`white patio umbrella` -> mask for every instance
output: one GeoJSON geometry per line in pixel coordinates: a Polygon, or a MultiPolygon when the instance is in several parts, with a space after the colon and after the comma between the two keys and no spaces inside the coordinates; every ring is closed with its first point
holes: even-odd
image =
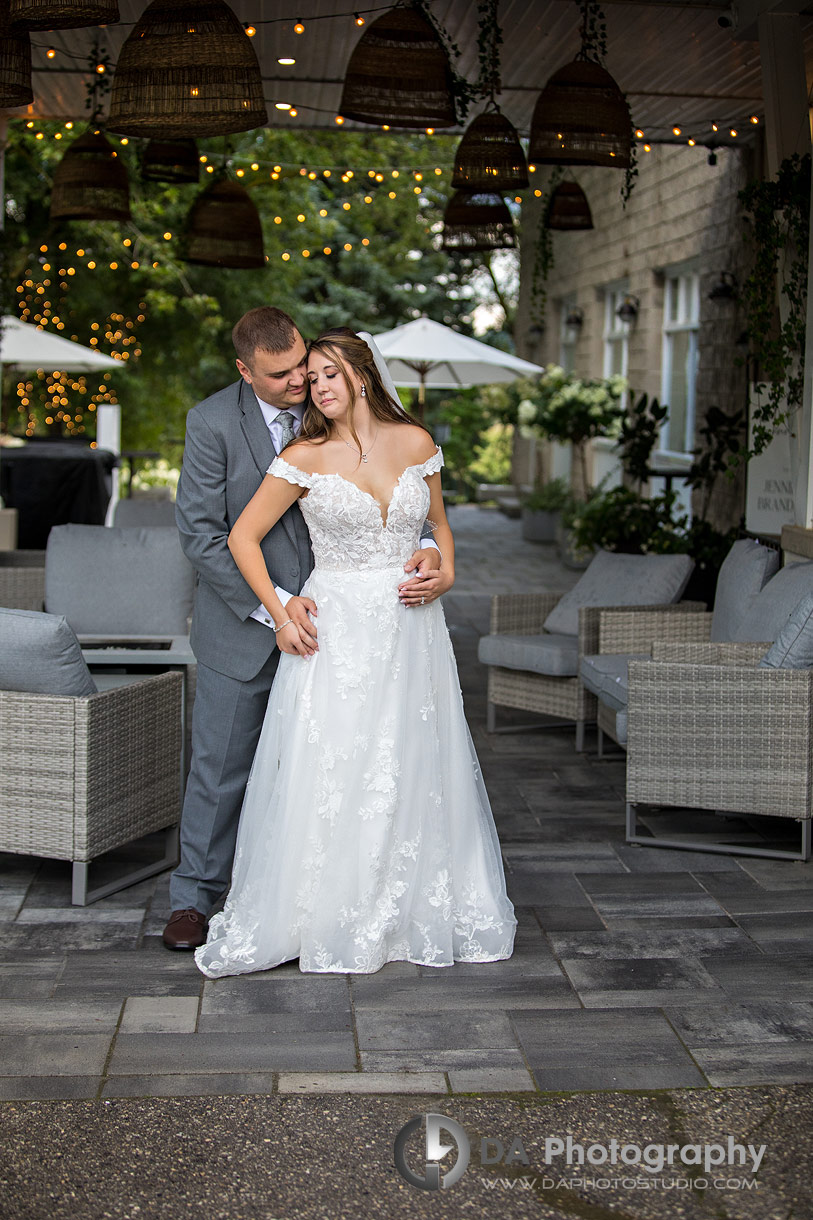
{"type": "Polygon", "coordinates": [[[104,354],[22,321],[8,314],[2,320],[2,330],[0,334],[0,373],[4,367],[26,370],[42,369],[51,371],[86,372],[121,367],[119,362],[104,354]]]}
{"type": "MultiPolygon", "coordinates": [[[[2,402],[2,376],[4,367],[22,370],[34,370],[38,369],[79,373],[110,369],[120,367],[120,362],[102,353],[21,321],[12,315],[3,315],[0,333],[0,402],[2,402]]],[[[4,505],[0,497],[0,509],[4,505]]]]}
{"type": "Polygon", "coordinates": [[[510,382],[521,376],[533,376],[544,371],[541,367],[462,334],[427,318],[422,317],[374,337],[396,384],[408,388],[418,388],[418,401],[424,403],[426,388],[462,388],[478,385],[510,382]]]}

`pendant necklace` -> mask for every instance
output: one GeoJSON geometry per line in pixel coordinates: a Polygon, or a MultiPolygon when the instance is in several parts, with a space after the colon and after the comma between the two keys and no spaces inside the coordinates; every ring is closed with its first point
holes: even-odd
{"type": "Polygon", "coordinates": [[[366,464],[368,461],[368,456],[376,442],[379,430],[377,429],[372,442],[366,453],[362,452],[353,444],[347,441],[342,437],[337,428],[337,432],[340,438],[346,446],[360,453],[361,460],[366,464]]]}

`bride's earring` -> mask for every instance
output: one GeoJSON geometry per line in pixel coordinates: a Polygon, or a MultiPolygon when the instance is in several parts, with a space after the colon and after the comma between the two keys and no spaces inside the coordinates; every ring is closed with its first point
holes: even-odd
{"type": "Polygon", "coordinates": [[[362,385],[360,392],[360,396],[362,397],[366,397],[366,389],[364,385],[362,385]]]}

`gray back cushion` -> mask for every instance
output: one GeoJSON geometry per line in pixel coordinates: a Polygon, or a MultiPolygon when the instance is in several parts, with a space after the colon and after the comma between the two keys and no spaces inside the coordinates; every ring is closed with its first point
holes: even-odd
{"type": "Polygon", "coordinates": [[[771,647],[759,662],[760,667],[804,669],[813,668],[813,594],[807,594],[798,604],[779,632],[771,647]]]}
{"type": "Polygon", "coordinates": [[[813,562],[800,562],[781,568],[756,597],[736,629],[732,638],[736,641],[772,641],[776,639],[787,620],[803,597],[813,592],[813,562]]]}
{"type": "Polygon", "coordinates": [[[64,617],[33,611],[0,608],[0,690],[55,695],[86,696],[96,692],[96,688],[83,657],[76,636],[64,617]]]}
{"type": "Polygon", "coordinates": [[[151,498],[128,497],[118,501],[113,513],[113,525],[118,528],[149,527],[175,527],[175,505],[173,501],[165,499],[160,500],[151,498]]]}
{"type": "Polygon", "coordinates": [[[49,535],[46,554],[46,611],[65,615],[76,634],[152,635],[186,635],[194,596],[194,571],[181,550],[177,528],[113,528],[71,524],[54,527],[49,535]]]}
{"type": "Polygon", "coordinates": [[[715,598],[710,637],[713,642],[735,640],[735,633],[757,596],[765,585],[778,571],[781,559],[780,551],[766,547],[751,539],[740,539],[734,543],[720,568],[715,598]]]}
{"type": "Polygon", "coordinates": [[[688,581],[695,563],[689,555],[632,555],[600,551],[575,586],[563,596],[545,620],[544,627],[547,631],[574,636],[578,634],[578,614],[581,607],[602,606],[625,606],[671,604],[678,601],[688,581]]]}

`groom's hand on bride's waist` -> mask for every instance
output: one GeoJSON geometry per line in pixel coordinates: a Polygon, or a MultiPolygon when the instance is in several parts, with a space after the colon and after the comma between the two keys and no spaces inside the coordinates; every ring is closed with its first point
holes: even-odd
{"type": "Polygon", "coordinates": [[[440,551],[435,548],[426,548],[414,552],[404,567],[406,575],[403,582],[399,585],[399,598],[406,607],[423,605],[443,595],[452,586],[453,580],[440,569],[442,558],[440,551]]]}
{"type": "Polygon", "coordinates": [[[312,621],[308,614],[317,615],[317,608],[315,602],[308,597],[294,596],[289,599],[285,605],[286,616],[291,619],[299,634],[302,651],[306,655],[310,655],[318,650],[316,625],[312,621]]]}

